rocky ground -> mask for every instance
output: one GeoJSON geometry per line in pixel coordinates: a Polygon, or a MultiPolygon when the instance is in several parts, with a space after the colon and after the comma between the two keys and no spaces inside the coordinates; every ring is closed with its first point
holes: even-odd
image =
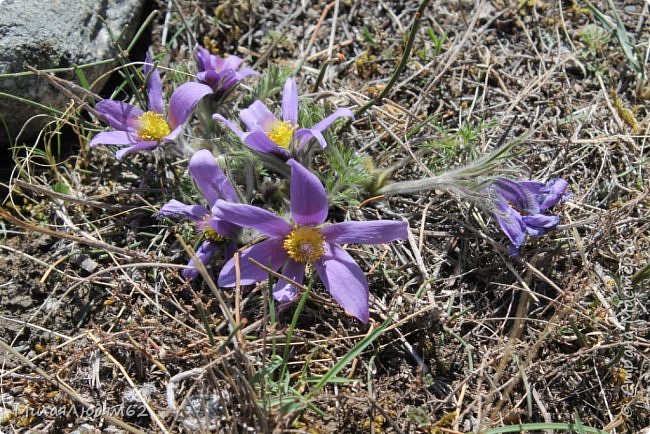
{"type": "MultiPolygon", "coordinates": [[[[103,127],[84,110],[92,95],[81,91],[64,118],[44,129],[40,142],[25,143],[12,154],[16,169],[5,183],[9,193],[0,210],[0,334],[3,353],[0,374],[0,432],[393,432],[397,433],[516,432],[570,432],[647,433],[650,425],[650,335],[648,323],[650,229],[648,154],[650,85],[647,68],[650,12],[647,2],[498,1],[478,2],[432,2],[418,15],[418,1],[269,2],[241,0],[221,2],[179,0],[155,4],[158,10],[149,29],[167,87],[193,66],[192,51],[197,41],[220,54],[238,54],[268,79],[279,66],[295,72],[302,97],[324,107],[361,107],[385,89],[403,57],[414,21],[420,23],[405,65],[388,94],[348,125],[341,121],[333,134],[344,149],[370,154],[376,169],[389,168],[392,182],[431,176],[476,160],[502,143],[513,144],[513,155],[499,165],[516,179],[567,179],[572,197],[554,211],[562,218],[558,229],[523,246],[519,258],[508,255],[508,242],[491,216],[474,203],[444,190],[378,197],[372,188],[354,197],[341,196],[329,212],[333,219],[408,219],[411,228],[408,242],[350,250],[370,280],[371,320],[368,326],[346,315],[319,284],[292,328],[293,305],[272,319],[266,283],[240,291],[217,289],[201,278],[189,283],[178,274],[188,259],[182,244],[196,245],[191,226],[159,220],[156,214],[165,201],[192,188],[186,174],[187,161],[162,153],[143,153],[120,164],[107,148],[88,148],[88,140],[103,127]],[[230,334],[225,308],[241,328],[230,334]]],[[[220,153],[221,136],[204,141],[202,126],[194,122],[182,150],[208,147],[220,153]]],[[[263,204],[280,186],[271,172],[252,200],[263,204]]],[[[257,81],[250,79],[232,105],[243,104],[257,81]]],[[[91,91],[109,98],[114,88],[91,91]]],[[[218,272],[219,260],[208,271],[218,272]]]]}

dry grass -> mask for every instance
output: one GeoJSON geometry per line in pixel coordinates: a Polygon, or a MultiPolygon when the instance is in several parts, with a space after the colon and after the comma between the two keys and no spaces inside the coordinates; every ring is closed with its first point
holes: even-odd
{"type": "MultiPolygon", "coordinates": [[[[414,179],[464,164],[490,151],[510,123],[509,140],[530,134],[503,168],[524,179],[567,178],[573,196],[561,209],[562,225],[549,235],[527,244],[519,258],[508,257],[505,240],[490,217],[465,200],[437,191],[372,200],[335,210],[353,219],[408,219],[412,237],[406,242],[368,248],[350,248],[371,281],[371,322],[367,327],[344,314],[318,284],[300,314],[292,318],[294,306],[274,316],[266,283],[238,291],[217,289],[210,278],[219,263],[190,285],[178,275],[187,258],[183,245],[196,242],[189,227],[169,225],[155,218],[161,204],[186,186],[186,161],[143,154],[119,165],[105,150],[86,148],[91,127],[78,101],[41,136],[40,144],[16,151],[10,193],[0,214],[5,232],[0,248],[0,325],[3,356],[0,380],[2,430],[22,432],[81,432],[118,428],[127,432],[491,432],[503,426],[539,422],[580,423],[612,433],[646,432],[650,424],[650,333],[648,325],[648,279],[633,285],[632,276],[650,261],[650,211],[649,204],[647,79],[637,76],[615,37],[601,43],[581,34],[600,21],[579,3],[523,2],[518,5],[495,3],[439,2],[425,9],[409,62],[390,94],[340,133],[345,145],[370,153],[379,169],[399,162],[394,180],[414,179]]],[[[153,40],[169,49],[172,71],[188,60],[194,38],[212,40],[220,50],[249,54],[260,70],[274,63],[296,68],[301,63],[301,95],[321,82],[313,97],[341,106],[362,106],[381,91],[399,61],[417,2],[316,2],[303,12],[298,4],[273,7],[257,2],[229,1],[215,21],[213,6],[183,1],[157,21],[153,40]]],[[[631,38],[647,56],[650,19],[648,5],[615,3],[631,38]]],[[[594,3],[611,17],[608,3],[594,3]]]]}

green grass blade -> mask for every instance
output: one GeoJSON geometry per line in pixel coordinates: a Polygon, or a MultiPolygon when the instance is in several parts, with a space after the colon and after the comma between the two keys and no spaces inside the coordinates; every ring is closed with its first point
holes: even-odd
{"type": "Polygon", "coordinates": [[[362,352],[381,335],[386,328],[392,323],[392,316],[389,316],[382,324],[382,325],[359,342],[328,371],[322,376],[313,388],[308,395],[308,399],[312,397],[334,379],[340,371],[346,367],[349,364],[362,352]]]}
{"type": "Polygon", "coordinates": [[[608,432],[595,428],[585,426],[581,424],[565,423],[528,423],[524,424],[513,425],[489,429],[483,433],[486,434],[517,433],[524,433],[532,431],[555,430],[560,430],[569,432],[581,430],[586,433],[609,434],[608,432]]]}

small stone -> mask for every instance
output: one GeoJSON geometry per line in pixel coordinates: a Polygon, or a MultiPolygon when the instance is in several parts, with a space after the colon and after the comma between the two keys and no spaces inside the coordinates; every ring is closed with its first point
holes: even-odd
{"type": "MultiPolygon", "coordinates": [[[[121,45],[126,47],[137,30],[146,0],[59,0],[46,3],[20,0],[4,0],[0,9],[0,75],[29,71],[28,66],[38,69],[65,68],[110,58],[117,53],[106,26],[110,29],[113,35],[119,35],[124,31],[121,45]]],[[[0,92],[62,110],[69,102],[69,97],[48,83],[45,77],[28,76],[0,78],[0,92]]],[[[29,104],[20,103],[16,99],[0,96],[0,124],[6,123],[11,137],[15,137],[28,119],[43,113],[42,109],[29,104]]],[[[88,82],[92,83],[115,65],[105,64],[83,69],[88,82]]],[[[36,135],[45,123],[52,119],[41,116],[31,121],[24,133],[24,138],[36,135]]],[[[56,76],[79,83],[74,71],[56,76]]],[[[7,134],[0,134],[0,142],[8,139],[7,134]]],[[[102,83],[98,83],[92,90],[98,92],[102,83]]]]}
{"type": "Polygon", "coordinates": [[[98,263],[89,257],[85,257],[80,263],[79,266],[80,266],[82,270],[86,271],[88,274],[92,274],[97,268],[98,267],[98,263]]]}

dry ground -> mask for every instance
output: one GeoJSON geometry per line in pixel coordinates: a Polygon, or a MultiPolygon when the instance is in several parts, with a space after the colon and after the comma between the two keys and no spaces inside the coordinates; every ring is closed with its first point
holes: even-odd
{"type": "MultiPolygon", "coordinates": [[[[507,256],[506,241],[491,217],[464,199],[439,191],[397,196],[338,207],[331,213],[356,219],[408,218],[412,237],[408,242],[353,251],[371,282],[371,321],[368,327],[343,314],[319,285],[300,316],[288,348],[285,344],[294,306],[280,313],[276,323],[270,323],[266,285],[240,291],[223,290],[223,304],[203,278],[188,284],[177,273],[187,257],[176,234],[192,245],[196,240],[188,226],[173,227],[156,219],[155,211],[185,183],[186,162],[147,153],[119,165],[105,148],[88,149],[83,110],[78,104],[71,110],[62,153],[56,147],[56,126],[44,135],[47,143],[17,151],[10,196],[4,204],[0,264],[0,334],[4,351],[0,374],[0,432],[333,432],[499,432],[498,427],[537,422],[580,423],[612,433],[647,432],[650,422],[650,336],[648,324],[648,279],[633,284],[633,275],[650,262],[650,222],[648,169],[649,81],[638,75],[621,42],[583,2],[551,1],[494,2],[435,1],[425,9],[408,63],[388,97],[337,133],[346,146],[371,154],[380,169],[401,161],[393,180],[414,179],[467,163],[493,149],[501,136],[508,142],[526,136],[515,148],[518,154],[502,164],[518,178],[568,180],[573,197],[557,211],[563,220],[558,230],[525,246],[519,259],[507,256]],[[315,384],[347,355],[356,356],[321,387],[315,384]],[[225,308],[243,328],[230,335],[225,308]],[[358,355],[352,350],[371,339],[358,355]]],[[[263,2],[252,0],[217,2],[180,0],[160,3],[151,31],[156,49],[170,52],[161,65],[180,70],[189,66],[195,39],[221,52],[242,54],[261,71],[278,64],[292,69],[304,61],[298,77],[301,94],[338,106],[360,107],[384,88],[401,58],[418,3],[414,1],[263,2]]],[[[632,42],[647,60],[650,19],[647,2],[619,1],[614,4],[632,42]]],[[[609,18],[615,17],[610,4],[602,1],[593,4],[609,18]]],[[[186,146],[212,146],[194,138],[186,146]]]]}

